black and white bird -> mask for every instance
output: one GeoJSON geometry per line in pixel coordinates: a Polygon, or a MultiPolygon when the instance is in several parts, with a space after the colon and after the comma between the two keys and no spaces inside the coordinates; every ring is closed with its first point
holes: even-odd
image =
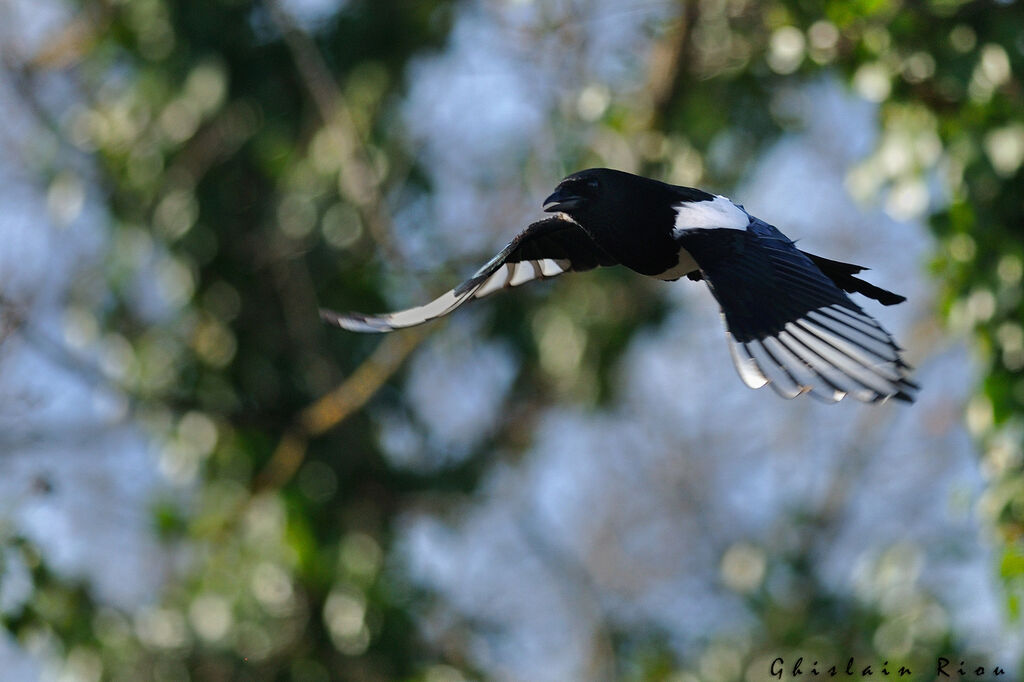
{"type": "Polygon", "coordinates": [[[469,300],[532,281],[604,266],[622,265],[643,275],[671,282],[682,277],[705,281],[720,305],[733,362],[743,382],[752,389],[768,385],[786,399],[809,393],[831,403],[850,395],[870,403],[893,398],[911,403],[918,388],[908,377],[909,366],[901,359],[901,349],[886,330],[843,292],[858,293],[888,306],[906,299],[855,277],[865,268],[804,252],[780,231],[724,197],[693,188],[677,186],[615,170],[599,168],[581,171],[564,178],[543,204],[544,211],[555,215],[531,224],[468,280],[426,305],[381,315],[320,311],[325,322],[356,332],[384,332],[417,325],[447,314],[469,300]]]}

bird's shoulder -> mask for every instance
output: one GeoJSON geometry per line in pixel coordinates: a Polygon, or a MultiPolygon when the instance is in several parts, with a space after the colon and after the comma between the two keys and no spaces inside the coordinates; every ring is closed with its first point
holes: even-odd
{"type": "Polygon", "coordinates": [[[746,228],[747,232],[761,240],[765,240],[774,246],[779,247],[784,245],[795,249],[795,241],[791,239],[776,227],[755,216],[750,216],[750,221],[746,228]]]}
{"type": "Polygon", "coordinates": [[[673,233],[677,238],[687,231],[698,229],[730,229],[743,231],[747,230],[753,219],[742,206],[735,203],[725,196],[713,194],[695,188],[683,187],[674,187],[672,208],[675,213],[673,233]]]}

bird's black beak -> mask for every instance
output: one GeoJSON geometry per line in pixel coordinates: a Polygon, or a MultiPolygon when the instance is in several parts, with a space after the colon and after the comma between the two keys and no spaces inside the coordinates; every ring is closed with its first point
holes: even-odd
{"type": "Polygon", "coordinates": [[[579,206],[582,202],[582,198],[568,190],[562,187],[558,187],[555,192],[546,198],[543,203],[543,210],[546,212],[566,212],[579,206]]]}

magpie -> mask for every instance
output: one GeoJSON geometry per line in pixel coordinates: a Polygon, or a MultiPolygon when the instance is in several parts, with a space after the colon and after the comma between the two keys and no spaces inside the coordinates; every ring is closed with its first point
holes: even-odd
{"type": "Polygon", "coordinates": [[[742,381],[751,388],[770,386],[785,399],[807,394],[835,403],[848,395],[869,403],[895,399],[912,403],[919,387],[908,378],[909,369],[891,335],[844,292],[857,293],[889,306],[906,299],[854,276],[866,268],[801,251],[785,234],[725,197],[606,168],[594,168],[568,175],[543,202],[543,210],[554,215],[530,225],[469,279],[426,305],[381,315],[320,311],[326,323],[357,332],[383,332],[414,326],[447,314],[467,301],[532,281],[604,266],[622,265],[642,275],[670,282],[682,277],[706,283],[720,306],[732,359],[742,381]]]}

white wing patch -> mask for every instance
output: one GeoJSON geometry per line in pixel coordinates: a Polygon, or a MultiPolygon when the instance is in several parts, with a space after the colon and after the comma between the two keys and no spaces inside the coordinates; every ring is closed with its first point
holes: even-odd
{"type": "Polygon", "coordinates": [[[540,259],[513,263],[506,263],[497,268],[488,278],[457,294],[454,288],[427,304],[383,315],[366,315],[359,313],[340,314],[329,310],[320,310],[323,321],[348,330],[362,332],[385,332],[418,325],[450,313],[471,298],[481,298],[504,288],[517,286],[538,279],[553,277],[568,271],[572,263],[567,259],[540,259]]]}
{"type": "Polygon", "coordinates": [[[750,216],[742,209],[724,196],[716,195],[713,200],[707,201],[684,202],[673,206],[677,214],[672,236],[677,237],[689,229],[719,228],[745,230],[750,221],[750,216]]]}

